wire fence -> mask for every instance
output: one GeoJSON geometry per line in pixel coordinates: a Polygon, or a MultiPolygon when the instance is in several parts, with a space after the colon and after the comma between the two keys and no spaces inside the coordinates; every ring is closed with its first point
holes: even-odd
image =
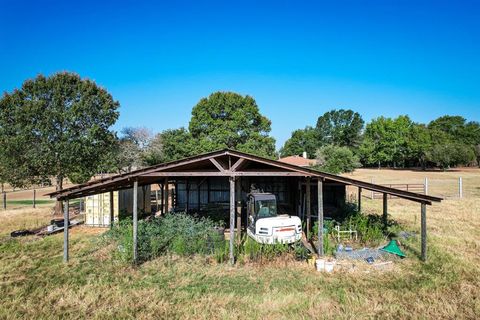
{"type": "MultiPolygon", "coordinates": [[[[454,199],[469,198],[478,196],[478,190],[480,190],[480,179],[475,180],[471,178],[466,179],[462,177],[452,178],[429,178],[417,179],[406,179],[399,183],[397,179],[394,183],[384,183],[387,181],[376,181],[372,178],[369,182],[391,188],[439,197],[445,199],[454,199]]],[[[362,197],[370,199],[383,199],[383,193],[367,190],[362,191],[362,197]]],[[[349,193],[357,194],[356,188],[351,188],[349,193]]],[[[397,197],[388,194],[389,199],[397,197]]]]}

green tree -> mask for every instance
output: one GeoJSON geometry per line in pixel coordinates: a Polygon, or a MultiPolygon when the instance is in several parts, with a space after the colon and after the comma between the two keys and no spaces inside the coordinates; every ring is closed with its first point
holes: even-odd
{"type": "Polygon", "coordinates": [[[432,138],[429,129],[425,125],[421,124],[414,124],[411,128],[408,137],[407,144],[409,152],[409,158],[413,161],[415,166],[418,162],[424,171],[425,171],[428,159],[428,154],[432,147],[432,138]]]}
{"type": "Polygon", "coordinates": [[[317,146],[322,146],[331,144],[339,146],[344,146],[352,148],[357,148],[361,141],[361,137],[364,121],[360,115],[360,114],[351,110],[340,109],[330,111],[319,117],[317,121],[316,128],[318,138],[318,142],[317,146]]]}
{"type": "Polygon", "coordinates": [[[201,99],[192,111],[192,116],[189,126],[189,132],[197,144],[195,150],[199,153],[211,151],[224,148],[229,148],[262,156],[271,157],[275,157],[275,140],[268,135],[271,130],[271,121],[261,114],[255,100],[249,96],[244,96],[231,92],[217,92],[212,94],[207,98],[201,99]]]}
{"type": "Polygon", "coordinates": [[[354,170],[361,166],[358,157],[349,148],[332,145],[322,146],[317,152],[316,155],[318,163],[316,167],[320,170],[331,173],[336,174],[355,171],[354,170]]]}
{"type": "Polygon", "coordinates": [[[315,157],[315,153],[318,146],[317,135],[316,130],[308,125],[305,129],[299,129],[294,131],[289,139],[285,142],[284,146],[280,149],[280,155],[283,157],[293,155],[301,155],[304,151],[307,152],[308,157],[311,158],[315,157]]]}
{"type": "Polygon", "coordinates": [[[464,144],[458,143],[449,142],[442,144],[434,144],[428,156],[430,161],[434,162],[438,166],[443,169],[449,169],[450,167],[468,163],[474,160],[475,156],[474,150],[470,147],[464,144]]]}
{"type": "Polygon", "coordinates": [[[190,133],[184,127],[177,129],[172,129],[163,131],[159,136],[162,146],[162,161],[166,161],[165,162],[177,160],[194,155],[200,153],[197,148],[198,148],[198,144],[194,141],[190,133]]]}
{"type": "MultiPolygon", "coordinates": [[[[5,93],[0,101],[0,156],[2,160],[8,182],[14,186],[21,187],[41,181],[50,181],[50,177],[55,177],[56,190],[62,190],[65,177],[75,183],[81,183],[90,179],[102,164],[106,154],[112,151],[116,138],[115,133],[109,130],[119,116],[117,110],[119,105],[106,90],[96,85],[93,81],[81,78],[76,74],[64,72],[47,77],[40,75],[33,79],[25,81],[21,88],[10,93],[5,93]]],[[[61,210],[61,206],[57,204],[56,211],[61,210]]]]}
{"type": "Polygon", "coordinates": [[[382,117],[374,119],[367,124],[364,135],[364,140],[360,148],[361,158],[365,164],[376,164],[380,167],[382,163],[396,167],[399,164],[405,165],[405,162],[411,154],[411,150],[409,146],[409,136],[414,124],[408,116],[400,116],[394,119],[382,117]]]}

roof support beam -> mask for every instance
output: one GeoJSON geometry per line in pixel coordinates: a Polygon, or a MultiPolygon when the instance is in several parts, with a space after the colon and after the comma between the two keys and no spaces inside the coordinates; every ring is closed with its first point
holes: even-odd
{"type": "Polygon", "coordinates": [[[235,171],[241,166],[239,165],[242,165],[246,160],[242,158],[239,158],[232,166],[230,169],[230,171],[234,172],[235,171]]]}
{"type": "Polygon", "coordinates": [[[209,160],[211,161],[220,172],[226,172],[226,169],[214,158],[210,158],[209,160]]]}
{"type": "Polygon", "coordinates": [[[178,177],[195,176],[199,177],[218,176],[299,176],[303,177],[306,174],[296,172],[284,171],[239,171],[231,172],[227,171],[221,172],[216,171],[214,172],[159,172],[146,174],[139,176],[143,178],[166,177],[178,177]]]}

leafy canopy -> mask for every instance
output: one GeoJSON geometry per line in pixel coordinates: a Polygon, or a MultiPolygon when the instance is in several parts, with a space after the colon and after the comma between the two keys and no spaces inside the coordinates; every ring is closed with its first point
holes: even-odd
{"type": "Polygon", "coordinates": [[[318,118],[315,129],[308,126],[304,129],[295,130],[290,137],[285,143],[280,152],[282,156],[299,155],[306,151],[309,158],[313,158],[317,149],[323,146],[329,145],[344,146],[356,150],[361,142],[362,138],[362,131],[364,122],[360,114],[349,109],[341,109],[328,111],[318,118]]]}
{"type": "Polygon", "coordinates": [[[57,188],[61,188],[63,179],[67,177],[73,182],[78,183],[85,182],[93,175],[112,151],[115,145],[116,135],[108,129],[114,124],[118,117],[118,104],[106,90],[96,85],[93,81],[81,78],[76,74],[64,72],[47,77],[40,75],[33,79],[25,81],[20,89],[4,94],[0,101],[0,156],[7,180],[14,186],[23,186],[41,181],[47,181],[53,175],[57,180],[57,188]]]}
{"type": "Polygon", "coordinates": [[[317,133],[315,129],[308,126],[304,129],[295,130],[292,134],[291,138],[286,141],[284,145],[280,151],[281,156],[283,157],[291,155],[301,155],[304,151],[307,152],[307,156],[311,158],[314,157],[318,146],[317,133]]]}
{"type": "Polygon", "coordinates": [[[249,96],[244,96],[231,92],[217,92],[212,94],[207,98],[202,98],[192,110],[192,117],[189,124],[189,130],[193,138],[197,144],[197,153],[206,152],[225,148],[229,148],[260,155],[268,157],[273,157],[275,153],[275,140],[268,135],[271,130],[271,121],[261,114],[255,100],[249,96]]]}
{"type": "Polygon", "coordinates": [[[319,148],[316,154],[319,169],[326,172],[337,174],[354,171],[357,168],[361,166],[358,157],[349,148],[332,145],[327,145],[319,148]]]}
{"type": "Polygon", "coordinates": [[[317,121],[316,128],[319,141],[317,145],[321,146],[333,144],[333,145],[351,147],[353,148],[358,147],[361,141],[361,135],[364,123],[364,122],[360,114],[351,110],[340,109],[338,110],[332,110],[319,117],[317,121]]]}

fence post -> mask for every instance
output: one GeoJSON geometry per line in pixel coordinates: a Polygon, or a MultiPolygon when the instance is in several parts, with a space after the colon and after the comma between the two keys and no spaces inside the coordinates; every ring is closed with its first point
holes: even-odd
{"type": "Polygon", "coordinates": [[[459,198],[463,198],[463,186],[462,177],[459,177],[458,183],[459,191],[459,198]]]}
{"type": "Polygon", "coordinates": [[[424,194],[427,195],[428,195],[428,179],[429,178],[425,177],[424,184],[424,194]]]}
{"type": "Polygon", "coordinates": [[[33,189],[33,208],[36,208],[36,189],[33,189]]]}
{"type": "Polygon", "coordinates": [[[7,209],[7,205],[6,200],[7,202],[7,197],[6,192],[3,192],[3,209],[5,210],[7,209]]]}

